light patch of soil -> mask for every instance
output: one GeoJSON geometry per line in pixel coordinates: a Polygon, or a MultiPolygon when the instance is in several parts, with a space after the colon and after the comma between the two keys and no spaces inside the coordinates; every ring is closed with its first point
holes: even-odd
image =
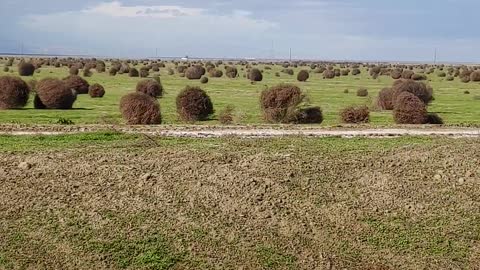
{"type": "Polygon", "coordinates": [[[108,269],[131,268],[187,269],[475,269],[480,259],[480,141],[476,139],[441,140],[429,145],[408,144],[392,147],[345,151],[317,147],[309,141],[294,141],[289,148],[273,148],[274,141],[232,139],[202,148],[185,145],[147,147],[140,146],[78,149],[66,149],[62,151],[31,151],[19,153],[0,153],[0,268],[59,269],[108,269]],[[163,235],[160,245],[152,235],[163,235]]]}

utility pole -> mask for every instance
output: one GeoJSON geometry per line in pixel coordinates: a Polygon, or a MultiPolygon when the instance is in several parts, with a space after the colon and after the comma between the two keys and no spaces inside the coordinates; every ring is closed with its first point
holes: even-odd
{"type": "Polygon", "coordinates": [[[158,48],[155,49],[156,53],[155,51],[155,57],[158,58],[158,48]]]}
{"type": "Polygon", "coordinates": [[[21,56],[23,56],[24,52],[24,44],[25,43],[21,42],[21,56]]]}
{"type": "Polygon", "coordinates": [[[437,48],[435,48],[434,57],[434,65],[436,65],[437,59],[437,48]]]}
{"type": "Polygon", "coordinates": [[[271,44],[271,48],[270,55],[272,60],[275,59],[274,46],[274,41],[272,40],[271,44]]]}
{"type": "Polygon", "coordinates": [[[289,54],[289,59],[291,63],[292,60],[292,50],[290,47],[289,54]]]}

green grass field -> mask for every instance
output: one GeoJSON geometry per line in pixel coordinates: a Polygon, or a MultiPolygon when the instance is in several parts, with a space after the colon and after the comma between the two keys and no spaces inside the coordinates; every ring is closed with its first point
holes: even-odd
{"type": "MultiPolygon", "coordinates": [[[[296,73],[302,69],[310,70],[309,66],[296,68],[293,76],[281,72],[282,66],[272,66],[272,70],[264,70],[264,81],[252,85],[249,80],[243,78],[244,72],[239,70],[240,77],[235,79],[223,78],[209,78],[209,83],[201,86],[210,95],[217,113],[223,109],[226,105],[231,104],[236,107],[236,113],[241,120],[236,124],[258,124],[263,123],[258,101],[261,91],[267,87],[280,83],[294,83],[300,86],[308,95],[311,103],[322,108],[325,120],[321,125],[328,126],[340,124],[338,113],[341,109],[349,105],[362,104],[372,106],[379,91],[384,87],[390,86],[393,81],[389,76],[381,76],[377,79],[372,79],[364,68],[359,76],[344,76],[329,80],[322,79],[322,74],[311,73],[309,81],[302,84],[296,80],[296,73]],[[356,90],[362,86],[368,89],[369,97],[356,97],[356,90]],[[275,72],[280,72],[280,77],[275,76],[275,72]],[[344,93],[345,89],[349,89],[349,93],[344,93]]],[[[93,76],[86,78],[91,83],[100,83],[106,88],[106,97],[99,99],[93,99],[86,95],[80,95],[74,105],[74,110],[34,110],[31,101],[24,109],[0,111],[0,123],[55,124],[61,118],[72,120],[76,124],[119,124],[123,123],[118,107],[120,98],[127,93],[133,91],[137,82],[142,78],[131,78],[126,74],[109,77],[108,72],[100,74],[94,71],[93,76]]],[[[480,125],[480,83],[462,83],[456,77],[455,81],[449,82],[435,74],[429,74],[430,84],[434,90],[435,101],[429,106],[429,111],[438,113],[444,120],[447,125],[480,125]],[[463,94],[466,89],[471,94],[463,94]]],[[[160,101],[164,125],[181,123],[177,118],[175,107],[175,98],[178,92],[188,85],[201,85],[199,81],[191,81],[178,75],[167,75],[167,67],[174,64],[169,63],[166,68],[161,68],[160,74],[162,83],[166,92],[164,96],[160,101]]],[[[38,80],[48,77],[62,78],[68,76],[68,67],[58,68],[43,66],[40,73],[36,73],[31,77],[22,77],[27,81],[33,79],[38,80]]],[[[373,110],[371,114],[371,125],[393,125],[392,112],[385,112],[373,110]]],[[[0,70],[0,76],[9,74],[18,75],[15,63],[11,73],[0,70]]],[[[218,121],[214,115],[211,119],[200,124],[217,124],[218,121]]],[[[264,65],[259,65],[262,70],[264,65]]],[[[150,76],[155,75],[151,71],[150,76]]]]}

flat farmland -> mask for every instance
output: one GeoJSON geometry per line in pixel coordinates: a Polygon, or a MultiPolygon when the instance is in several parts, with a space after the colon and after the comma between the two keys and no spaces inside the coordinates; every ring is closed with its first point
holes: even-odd
{"type": "MultiPolygon", "coordinates": [[[[307,94],[309,103],[322,109],[324,117],[323,126],[334,126],[342,123],[338,113],[346,107],[352,105],[367,105],[371,111],[370,122],[372,126],[390,126],[394,124],[391,111],[382,111],[377,108],[376,101],[379,92],[382,88],[391,87],[394,80],[389,76],[380,76],[374,80],[365,67],[361,69],[361,74],[356,76],[350,75],[337,77],[333,79],[323,79],[322,73],[316,73],[307,66],[294,67],[294,76],[281,72],[284,68],[279,65],[268,65],[260,64],[256,67],[263,71],[264,79],[260,82],[252,83],[244,77],[247,69],[237,64],[239,77],[232,79],[223,76],[219,78],[209,78],[208,84],[202,84],[197,80],[189,80],[176,73],[168,76],[168,68],[176,69],[172,63],[166,62],[166,67],[157,72],[150,72],[150,76],[159,75],[164,89],[164,95],[160,102],[163,124],[178,124],[182,122],[178,119],[175,102],[177,94],[188,85],[199,86],[207,92],[211,99],[216,113],[206,121],[201,121],[196,124],[209,125],[219,124],[218,113],[228,105],[234,105],[236,124],[264,124],[259,101],[261,92],[267,88],[282,83],[292,83],[298,86],[307,94]],[[310,79],[306,82],[297,82],[297,73],[301,70],[310,70],[310,79]],[[357,97],[358,88],[367,88],[368,97],[357,97]]],[[[120,98],[126,94],[135,91],[136,84],[145,78],[131,77],[126,74],[108,75],[108,61],[106,73],[98,73],[93,69],[92,77],[84,77],[90,84],[99,83],[104,86],[106,93],[103,98],[92,99],[87,95],[78,95],[72,110],[33,110],[33,96],[24,109],[0,111],[0,123],[47,124],[56,124],[61,118],[70,120],[75,124],[123,124],[119,106],[120,98]]],[[[478,126],[480,122],[480,82],[462,83],[458,77],[452,82],[438,76],[436,72],[428,75],[428,83],[433,89],[434,99],[429,106],[428,111],[441,115],[446,125],[478,126]],[[470,94],[463,94],[466,90],[470,94]]],[[[37,74],[21,78],[27,81],[34,80],[38,81],[44,78],[66,78],[69,74],[68,67],[43,66],[37,74]]],[[[11,69],[12,73],[0,70],[0,75],[18,75],[15,65],[11,69]]],[[[218,70],[224,70],[225,65],[219,65],[218,70]]],[[[139,69],[143,66],[139,64],[135,67],[139,69]]]]}
{"type": "Polygon", "coordinates": [[[245,269],[477,269],[480,258],[479,138],[459,139],[406,137],[386,139],[301,138],[251,139],[232,138],[214,139],[147,138],[142,136],[113,133],[91,133],[59,136],[0,136],[0,269],[245,269]]]}

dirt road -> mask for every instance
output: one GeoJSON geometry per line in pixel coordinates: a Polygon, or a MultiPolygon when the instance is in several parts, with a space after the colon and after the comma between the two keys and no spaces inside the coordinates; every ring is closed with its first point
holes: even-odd
{"type": "Polygon", "coordinates": [[[55,135],[102,131],[114,131],[132,134],[145,134],[155,136],[170,137],[213,138],[231,136],[254,138],[265,137],[299,136],[312,137],[387,137],[410,136],[430,136],[455,137],[480,137],[480,128],[462,128],[440,127],[422,126],[418,127],[404,126],[393,128],[373,128],[369,126],[351,127],[333,127],[329,128],[292,126],[197,126],[193,125],[189,126],[124,126],[102,125],[80,125],[70,126],[48,125],[35,126],[17,125],[0,125],[0,135],[55,135]]]}

